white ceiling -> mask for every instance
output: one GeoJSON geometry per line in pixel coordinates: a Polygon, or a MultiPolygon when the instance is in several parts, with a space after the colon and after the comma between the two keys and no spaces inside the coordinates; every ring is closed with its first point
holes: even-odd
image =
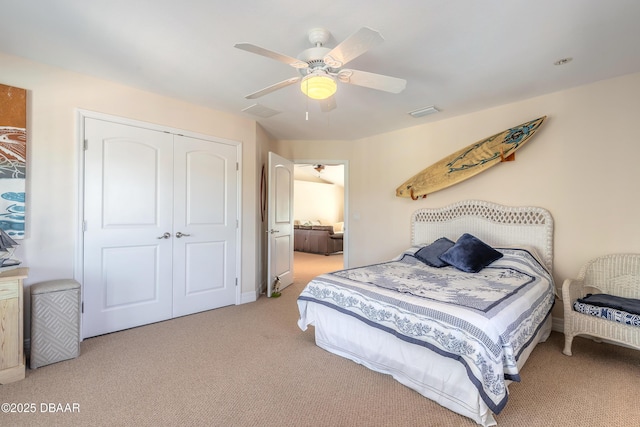
{"type": "Polygon", "coordinates": [[[298,180],[329,184],[338,185],[336,186],[344,187],[344,164],[330,164],[332,165],[321,164],[324,168],[319,171],[315,169],[318,164],[295,164],[294,171],[294,179],[298,180]]]}
{"type": "Polygon", "coordinates": [[[117,82],[255,119],[277,139],[355,139],[471,112],[604,79],[640,71],[640,0],[329,0],[308,2],[288,0],[0,0],[3,22],[0,26],[0,51],[117,82]],[[323,26],[333,34],[326,47],[332,47],[365,25],[381,32],[386,41],[347,64],[350,68],[407,79],[406,89],[398,95],[341,83],[336,94],[337,109],[323,114],[315,101],[308,100],[294,84],[253,101],[244,99],[245,95],[299,74],[288,65],[234,48],[235,43],[248,42],[294,57],[309,46],[307,30],[323,26]],[[282,112],[266,119],[240,111],[255,103],[282,112]],[[415,120],[407,112],[433,104],[442,112],[415,120]],[[553,66],[554,62],[568,56],[574,60],[563,66],[553,66]]]}

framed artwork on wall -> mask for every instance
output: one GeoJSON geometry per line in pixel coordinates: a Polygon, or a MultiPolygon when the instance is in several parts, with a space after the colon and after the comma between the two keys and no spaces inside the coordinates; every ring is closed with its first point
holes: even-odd
{"type": "Polygon", "coordinates": [[[27,145],[26,122],[26,90],[18,88],[0,84],[0,228],[13,239],[23,239],[25,234],[25,202],[27,145]]]}

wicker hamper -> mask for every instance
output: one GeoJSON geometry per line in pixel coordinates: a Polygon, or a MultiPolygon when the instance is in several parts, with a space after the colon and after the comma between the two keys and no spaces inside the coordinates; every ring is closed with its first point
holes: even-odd
{"type": "Polygon", "coordinates": [[[30,368],[35,369],[42,366],[73,358],[78,357],[80,350],[80,285],[77,281],[69,279],[62,279],[37,283],[30,286],[31,302],[31,335],[30,368]]]}

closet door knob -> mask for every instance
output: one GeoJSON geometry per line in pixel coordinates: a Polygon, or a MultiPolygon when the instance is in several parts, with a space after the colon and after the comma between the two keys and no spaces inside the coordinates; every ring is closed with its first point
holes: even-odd
{"type": "Polygon", "coordinates": [[[190,236],[190,234],[186,234],[181,232],[177,232],[176,234],[176,238],[180,238],[184,236],[187,237],[185,236],[190,236]]]}
{"type": "Polygon", "coordinates": [[[162,236],[158,237],[158,239],[167,239],[171,237],[171,234],[169,232],[165,232],[162,236]]]}

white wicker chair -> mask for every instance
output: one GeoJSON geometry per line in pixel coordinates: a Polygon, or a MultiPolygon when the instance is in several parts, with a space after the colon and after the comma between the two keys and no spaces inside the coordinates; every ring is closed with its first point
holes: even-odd
{"type": "Polygon", "coordinates": [[[617,343],[640,350],[640,327],[627,325],[617,322],[580,313],[573,309],[574,302],[590,293],[603,293],[628,298],[640,299],[640,254],[612,254],[599,257],[589,262],[582,267],[577,279],[566,279],[563,284],[562,292],[564,311],[564,323],[565,345],[563,352],[567,356],[572,356],[571,347],[574,336],[585,335],[617,343]]]}

